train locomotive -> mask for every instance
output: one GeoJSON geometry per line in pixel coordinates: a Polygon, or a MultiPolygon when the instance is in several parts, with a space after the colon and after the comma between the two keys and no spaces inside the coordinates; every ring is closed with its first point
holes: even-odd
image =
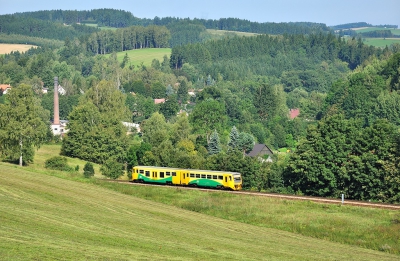
{"type": "Polygon", "coordinates": [[[242,190],[242,178],[240,172],[217,171],[205,170],[162,167],[148,166],[135,166],[133,169],[131,182],[152,183],[158,184],[175,185],[211,188],[221,189],[242,190]]]}

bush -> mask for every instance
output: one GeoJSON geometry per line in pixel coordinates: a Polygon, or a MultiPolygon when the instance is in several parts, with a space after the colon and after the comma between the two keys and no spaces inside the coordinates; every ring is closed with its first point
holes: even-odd
{"type": "Polygon", "coordinates": [[[53,169],[54,170],[69,171],[73,171],[73,168],[68,165],[67,162],[67,158],[59,156],[55,156],[45,161],[45,168],[53,169]]]}
{"type": "Polygon", "coordinates": [[[93,166],[93,164],[89,162],[87,162],[84,167],[83,169],[84,171],[84,176],[85,178],[89,178],[93,176],[94,176],[95,172],[93,166]]]}
{"type": "Polygon", "coordinates": [[[116,179],[123,175],[123,164],[120,163],[113,159],[109,159],[101,166],[100,170],[102,174],[103,175],[110,178],[115,179],[116,179]]]}

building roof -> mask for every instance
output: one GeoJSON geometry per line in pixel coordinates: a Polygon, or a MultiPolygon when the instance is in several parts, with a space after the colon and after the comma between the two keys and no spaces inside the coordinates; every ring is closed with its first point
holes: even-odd
{"type": "Polygon", "coordinates": [[[161,98],[163,99],[154,99],[154,103],[157,104],[164,103],[165,102],[165,98],[161,98]]]}
{"type": "Polygon", "coordinates": [[[297,117],[300,113],[300,109],[290,109],[289,115],[290,119],[293,119],[297,117]]]}
{"type": "Polygon", "coordinates": [[[3,92],[4,91],[9,88],[10,88],[12,87],[8,84],[0,84],[0,88],[3,92]]]}
{"type": "Polygon", "coordinates": [[[254,157],[258,156],[261,152],[263,149],[267,148],[271,153],[271,154],[273,153],[271,149],[267,146],[264,144],[255,144],[252,151],[247,154],[247,156],[254,157]]]}

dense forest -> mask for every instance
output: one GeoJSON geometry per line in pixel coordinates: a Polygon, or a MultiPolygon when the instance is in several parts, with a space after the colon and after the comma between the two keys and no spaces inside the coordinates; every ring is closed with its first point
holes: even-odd
{"type": "Polygon", "coordinates": [[[344,192],[346,198],[390,202],[399,202],[400,178],[400,105],[400,45],[394,45],[383,48],[377,48],[364,44],[360,38],[345,38],[335,35],[324,24],[306,23],[257,23],[233,18],[213,20],[167,18],[140,19],[125,11],[108,9],[88,11],[63,11],[59,10],[22,13],[0,17],[0,27],[8,42],[19,39],[31,39],[43,44],[24,53],[16,52],[0,56],[0,83],[9,84],[13,87],[8,94],[0,93],[0,110],[5,113],[0,114],[0,156],[2,160],[16,162],[22,152],[24,164],[33,162],[34,147],[44,142],[61,142],[63,155],[107,165],[112,163],[122,170],[125,163],[130,167],[137,164],[189,168],[237,171],[242,172],[245,189],[335,197],[344,192]],[[166,47],[173,46],[171,54],[160,61],[155,59],[150,66],[131,66],[127,54],[121,63],[115,53],[133,49],[166,47]],[[56,75],[66,94],[60,96],[60,118],[68,120],[69,131],[61,140],[43,127],[51,122],[53,109],[53,80],[56,75]],[[211,40],[206,28],[247,31],[261,34],[252,37],[225,36],[211,40]],[[270,161],[246,156],[256,142],[265,144],[275,152],[270,161]],[[122,121],[140,123],[141,132],[128,135],[122,121]],[[120,27],[115,30],[99,30],[76,22],[120,27]],[[289,109],[299,109],[300,113],[296,118],[289,117],[289,109]],[[165,103],[155,104],[154,99],[165,99],[165,103]],[[31,126],[38,126],[39,134],[31,126]]]}

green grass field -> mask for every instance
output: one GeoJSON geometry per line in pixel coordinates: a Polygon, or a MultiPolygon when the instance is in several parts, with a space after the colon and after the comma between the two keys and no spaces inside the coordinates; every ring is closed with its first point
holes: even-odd
{"type": "Polygon", "coordinates": [[[385,28],[381,27],[367,27],[369,28],[356,29],[352,29],[354,30],[358,33],[371,32],[371,31],[386,30],[391,30],[392,34],[396,35],[400,35],[400,29],[385,28]]]}
{"type": "MultiPolygon", "coordinates": [[[[143,62],[143,65],[147,66],[151,66],[151,63],[153,59],[158,59],[161,63],[163,60],[164,55],[170,56],[171,52],[171,48],[148,48],[144,49],[138,49],[121,52],[117,52],[117,58],[119,62],[122,62],[124,57],[127,52],[128,55],[130,60],[129,65],[132,65],[136,67],[141,65],[143,62]]],[[[107,54],[108,57],[111,54],[107,54]]]]}
{"type": "MultiPolygon", "coordinates": [[[[60,145],[45,145],[36,154],[34,164],[21,168],[17,166],[0,162],[0,259],[5,260],[188,260],[384,260],[399,260],[399,252],[400,214],[394,211],[332,205],[235,195],[220,192],[210,193],[193,190],[188,191],[172,187],[145,187],[103,182],[96,179],[83,179],[82,174],[51,171],[42,168],[46,159],[58,154],[60,145]]],[[[83,164],[80,160],[69,158],[70,165],[83,164]]]]}
{"type": "Polygon", "coordinates": [[[387,46],[389,47],[391,45],[395,43],[396,43],[400,44],[400,38],[385,38],[387,39],[379,38],[363,38],[363,40],[365,44],[374,46],[383,48],[387,46]]]}

